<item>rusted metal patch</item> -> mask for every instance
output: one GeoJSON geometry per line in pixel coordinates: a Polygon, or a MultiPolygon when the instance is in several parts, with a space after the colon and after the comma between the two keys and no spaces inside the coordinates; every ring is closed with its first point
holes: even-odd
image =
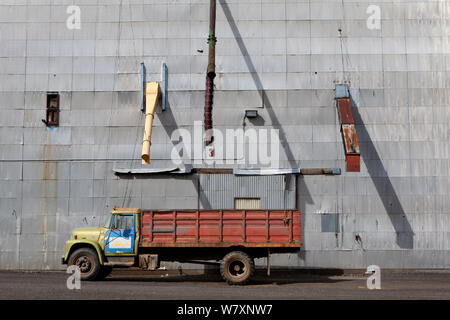
{"type": "Polygon", "coordinates": [[[346,157],[346,172],[360,172],[360,152],[359,145],[354,125],[342,125],[342,132],[344,141],[346,157]]]}
{"type": "Polygon", "coordinates": [[[360,155],[358,154],[348,154],[350,155],[346,155],[346,171],[349,172],[360,172],[360,155]]]}
{"type": "Polygon", "coordinates": [[[339,116],[340,118],[341,124],[354,124],[354,120],[351,109],[351,104],[350,99],[338,99],[337,103],[338,107],[339,116]]]}
{"type": "Polygon", "coordinates": [[[351,108],[351,102],[347,85],[337,85],[335,90],[337,107],[341,126],[341,130],[343,139],[346,157],[346,172],[360,172],[360,151],[356,131],[354,124],[354,119],[351,108]]]}

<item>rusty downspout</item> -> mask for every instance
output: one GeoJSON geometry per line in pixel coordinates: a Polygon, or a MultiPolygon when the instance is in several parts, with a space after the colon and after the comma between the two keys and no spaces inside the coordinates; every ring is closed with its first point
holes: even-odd
{"type": "Polygon", "coordinates": [[[209,47],[208,52],[208,63],[206,79],[205,101],[204,114],[204,127],[206,136],[205,137],[205,144],[206,146],[210,145],[213,141],[212,128],[212,112],[214,92],[214,79],[216,75],[215,70],[215,47],[217,40],[215,36],[216,12],[216,0],[210,0],[210,17],[209,32],[208,43],[209,47]]]}

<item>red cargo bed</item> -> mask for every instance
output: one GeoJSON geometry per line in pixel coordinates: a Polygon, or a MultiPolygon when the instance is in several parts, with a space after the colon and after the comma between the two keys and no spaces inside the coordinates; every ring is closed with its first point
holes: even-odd
{"type": "Polygon", "coordinates": [[[142,210],[141,219],[141,231],[140,246],[145,247],[226,247],[239,245],[249,247],[300,247],[300,212],[296,210],[170,210],[164,211],[142,210]]]}

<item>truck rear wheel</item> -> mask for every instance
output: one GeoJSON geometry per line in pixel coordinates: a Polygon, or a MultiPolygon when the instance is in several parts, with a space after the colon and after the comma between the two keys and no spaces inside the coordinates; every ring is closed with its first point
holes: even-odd
{"type": "Polygon", "coordinates": [[[81,248],[74,251],[70,256],[68,262],[68,266],[75,265],[79,267],[81,275],[81,280],[85,280],[87,281],[94,280],[98,277],[101,268],[97,253],[93,249],[89,248],[81,248]]]}
{"type": "Polygon", "coordinates": [[[255,269],[253,260],[250,256],[243,252],[239,251],[234,251],[229,253],[225,256],[221,262],[220,267],[220,271],[221,275],[226,282],[231,285],[242,285],[246,284],[253,275],[255,269]]]}

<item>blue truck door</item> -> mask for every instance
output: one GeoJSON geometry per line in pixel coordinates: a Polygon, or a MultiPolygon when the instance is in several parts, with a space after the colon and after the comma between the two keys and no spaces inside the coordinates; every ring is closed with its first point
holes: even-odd
{"type": "Polygon", "coordinates": [[[111,224],[109,230],[106,231],[105,238],[105,254],[126,253],[134,253],[135,231],[135,218],[134,214],[114,214],[111,220],[111,224]]]}

